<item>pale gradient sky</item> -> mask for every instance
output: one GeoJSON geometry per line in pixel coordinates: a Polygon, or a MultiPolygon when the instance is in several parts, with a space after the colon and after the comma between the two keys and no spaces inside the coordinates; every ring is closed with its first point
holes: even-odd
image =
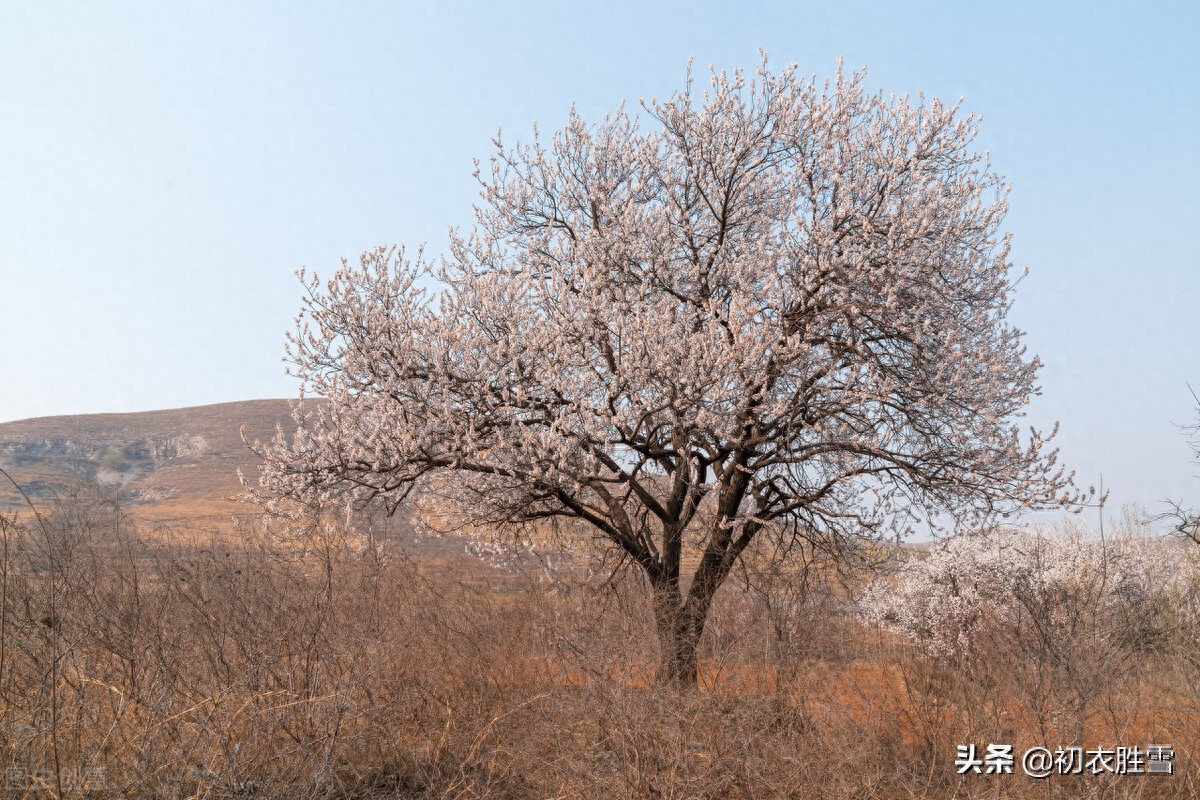
{"type": "Polygon", "coordinates": [[[849,68],[869,67],[868,85],[898,94],[922,91],[984,114],[980,142],[1013,185],[1008,223],[1017,266],[1030,266],[1013,315],[1046,365],[1030,421],[1043,427],[1061,419],[1060,447],[1084,486],[1103,474],[1114,504],[1136,502],[1158,511],[1165,496],[1200,504],[1200,479],[1176,424],[1194,416],[1187,381],[1200,390],[1200,259],[1193,235],[1200,223],[1200,11],[1189,3],[620,3],[13,2],[0,4],[0,421],[45,415],[141,410],[297,394],[281,367],[283,336],[299,306],[298,266],[330,274],[340,259],[382,242],[444,249],[447,225],[466,225],[476,193],[471,158],[487,156],[495,131],[526,138],[535,120],[545,132],[561,125],[572,102],[592,119],[627,100],[679,90],[689,55],[699,69],[753,67],[763,47],[777,66],[795,60],[804,74],[828,75],[843,55],[849,68]]]}

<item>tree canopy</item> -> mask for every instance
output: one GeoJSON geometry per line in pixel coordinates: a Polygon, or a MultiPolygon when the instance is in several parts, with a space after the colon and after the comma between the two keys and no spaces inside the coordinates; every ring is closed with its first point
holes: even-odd
{"type": "Polygon", "coordinates": [[[1039,365],[1007,318],[1014,294],[1009,238],[1001,231],[1008,187],[975,145],[977,119],[939,101],[868,93],[861,73],[804,81],[793,67],[772,74],[765,62],[754,75],[715,73],[702,91],[689,78],[684,92],[590,123],[577,114],[549,138],[507,147],[498,136],[490,166],[476,170],[483,190],[472,230],[452,233],[446,254],[433,260],[390,247],[371,250],[324,282],[307,277],[308,296],[288,356],[307,392],[328,398],[319,411],[299,412],[296,436],[262,446],[267,493],[307,504],[379,499],[393,508],[413,490],[434,481],[481,521],[509,523],[556,517],[581,519],[640,566],[653,589],[666,678],[686,684],[696,680],[696,649],[713,595],[755,536],[834,547],[904,533],[916,522],[977,525],[1019,509],[1059,507],[1079,500],[1043,434],[1016,426],[1034,393],[1039,365]],[[691,581],[681,580],[681,555],[687,536],[702,554],[691,581]]]}

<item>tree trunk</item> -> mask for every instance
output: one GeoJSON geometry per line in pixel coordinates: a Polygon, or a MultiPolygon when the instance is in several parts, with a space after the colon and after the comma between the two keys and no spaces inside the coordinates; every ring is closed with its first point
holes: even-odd
{"type": "Polygon", "coordinates": [[[686,596],[680,590],[679,577],[682,539],[678,528],[664,533],[664,569],[648,571],[653,591],[653,604],[662,657],[659,681],[687,690],[696,687],[698,678],[698,647],[713,599],[738,558],[760,527],[756,521],[744,522],[739,537],[734,538],[731,523],[747,485],[746,473],[738,472],[732,485],[723,490],[716,521],[686,596]]]}
{"type": "Polygon", "coordinates": [[[677,584],[654,586],[654,610],[661,655],[659,681],[682,690],[690,690],[696,688],[698,677],[698,647],[705,623],[708,603],[696,604],[693,597],[684,602],[677,584]]]}

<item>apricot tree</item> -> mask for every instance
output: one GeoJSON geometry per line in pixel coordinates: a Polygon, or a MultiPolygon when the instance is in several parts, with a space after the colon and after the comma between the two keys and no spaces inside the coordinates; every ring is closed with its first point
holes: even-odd
{"type": "Polygon", "coordinates": [[[589,123],[575,113],[553,137],[507,148],[497,136],[472,231],[452,233],[446,255],[434,261],[393,248],[371,250],[323,284],[313,275],[288,358],[308,392],[328,399],[318,412],[299,413],[297,434],[262,446],[265,492],[303,504],[380,500],[393,509],[414,489],[436,482],[479,520],[502,525],[555,517],[579,520],[641,567],[652,589],[664,680],[687,686],[697,681],[697,646],[715,593],[755,536],[811,541],[835,548],[905,532],[913,523],[974,524],[1023,508],[1057,507],[1076,498],[1043,435],[1015,426],[1037,388],[1038,359],[1026,356],[1021,333],[1007,321],[1014,285],[1003,222],[1008,187],[974,145],[977,119],[935,100],[890,98],[864,91],[862,73],[806,82],[791,68],[772,74],[765,62],[755,75],[718,73],[698,95],[689,75],[685,92],[589,123]],[[694,575],[681,575],[685,544],[699,553],[694,575]]]}

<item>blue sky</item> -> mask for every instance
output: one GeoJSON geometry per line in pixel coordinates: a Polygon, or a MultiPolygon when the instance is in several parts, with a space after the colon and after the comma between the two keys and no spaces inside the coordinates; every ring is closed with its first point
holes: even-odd
{"type": "Polygon", "coordinates": [[[868,67],[868,85],[899,94],[923,91],[985,115],[979,141],[1013,185],[1008,222],[1016,265],[1031,267],[1012,315],[1047,366],[1029,420],[1042,427],[1061,420],[1061,454],[1086,486],[1102,473],[1115,503],[1136,502],[1156,510],[1164,496],[1200,503],[1200,479],[1176,424],[1194,417],[1187,381],[1200,391],[1200,257],[1191,235],[1199,226],[1200,14],[1193,3],[592,3],[311,3],[287,2],[70,3],[9,1],[0,6],[0,398],[0,421],[56,414],[141,410],[297,394],[281,367],[283,337],[299,307],[298,266],[330,274],[341,259],[383,242],[444,249],[447,226],[468,224],[476,192],[471,158],[486,158],[498,128],[509,139],[560,126],[572,104],[594,119],[626,99],[667,95],[680,88],[689,56],[700,71],[755,66],[762,47],[777,66],[795,60],[804,74],[828,75],[841,55],[849,68],[868,67]]]}

